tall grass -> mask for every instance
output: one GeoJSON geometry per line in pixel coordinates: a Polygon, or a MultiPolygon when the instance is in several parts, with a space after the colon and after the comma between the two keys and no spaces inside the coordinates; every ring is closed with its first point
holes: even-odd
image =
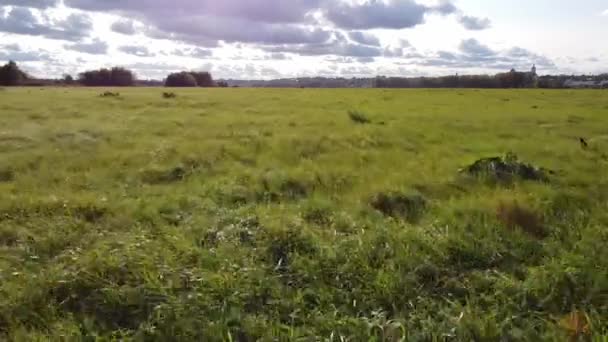
{"type": "Polygon", "coordinates": [[[179,101],[167,101],[156,89],[120,89],[120,102],[98,97],[99,89],[12,89],[0,95],[0,340],[277,340],[369,341],[426,340],[598,340],[607,339],[608,239],[608,164],[594,152],[606,150],[608,93],[596,91],[476,90],[363,90],[175,89],[179,101]],[[517,176],[508,182],[490,182],[458,172],[480,159],[504,155],[513,150],[525,163],[555,171],[542,181],[517,176]],[[352,121],[371,122],[366,114],[345,118],[347,107],[366,108],[381,125],[354,125],[352,121]],[[582,150],[574,137],[588,137],[590,150],[582,150]]]}

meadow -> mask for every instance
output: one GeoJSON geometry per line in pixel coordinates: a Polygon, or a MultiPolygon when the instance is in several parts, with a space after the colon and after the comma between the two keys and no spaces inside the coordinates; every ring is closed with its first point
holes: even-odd
{"type": "Polygon", "coordinates": [[[141,88],[111,89],[117,96],[98,96],[109,89],[83,88],[0,88],[0,340],[31,341],[59,340],[234,341],[469,341],[608,340],[608,91],[534,90],[447,90],[179,89],[141,88]],[[475,161],[491,157],[502,157],[473,172],[475,161]]]}

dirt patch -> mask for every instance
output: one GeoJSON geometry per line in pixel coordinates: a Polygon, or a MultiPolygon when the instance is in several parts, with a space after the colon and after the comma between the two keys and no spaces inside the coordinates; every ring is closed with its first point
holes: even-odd
{"type": "Polygon", "coordinates": [[[34,140],[29,138],[20,136],[4,135],[0,132],[0,152],[8,152],[13,151],[20,150],[33,147],[35,144],[34,140]]]}
{"type": "Polygon", "coordinates": [[[529,235],[538,239],[542,239],[548,236],[548,234],[541,220],[540,216],[533,211],[520,205],[516,202],[512,203],[503,203],[505,202],[499,204],[496,214],[498,220],[507,228],[511,230],[519,229],[529,235]]]}
{"type": "Polygon", "coordinates": [[[111,98],[115,98],[120,97],[120,93],[116,92],[113,92],[108,91],[104,92],[99,95],[100,97],[111,98]]]}
{"type": "Polygon", "coordinates": [[[101,141],[99,140],[103,140],[103,134],[101,133],[88,130],[81,130],[76,132],[65,132],[59,133],[52,137],[51,141],[58,144],[73,146],[86,146],[95,145],[101,141]]]}
{"type": "Polygon", "coordinates": [[[0,168],[0,183],[5,183],[13,181],[15,178],[15,173],[12,169],[6,168],[0,168]]]}
{"type": "Polygon", "coordinates": [[[509,153],[503,157],[493,157],[480,159],[459,171],[476,177],[482,177],[498,181],[511,181],[515,179],[519,179],[542,182],[549,182],[549,176],[555,173],[545,168],[541,168],[528,164],[519,161],[517,156],[513,153],[509,153]]]}
{"type": "Polygon", "coordinates": [[[416,194],[406,194],[395,192],[390,192],[388,193],[379,193],[372,198],[370,202],[371,207],[385,215],[393,218],[406,220],[407,222],[414,223],[418,222],[422,217],[426,211],[428,204],[427,200],[423,196],[416,194]]]}
{"type": "Polygon", "coordinates": [[[371,123],[371,121],[365,113],[359,111],[353,110],[351,110],[347,112],[348,115],[351,120],[352,121],[357,124],[367,124],[371,123]]]}
{"type": "Polygon", "coordinates": [[[166,184],[178,182],[183,180],[187,177],[188,173],[186,169],[182,166],[178,166],[167,170],[153,169],[144,171],[142,174],[142,179],[145,183],[152,184],[166,184]]]}

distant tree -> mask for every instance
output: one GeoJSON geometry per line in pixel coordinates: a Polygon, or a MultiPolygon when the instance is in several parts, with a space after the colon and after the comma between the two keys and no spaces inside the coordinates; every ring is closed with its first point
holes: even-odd
{"type": "Polygon", "coordinates": [[[119,67],[115,67],[111,69],[104,68],[97,70],[88,71],[84,72],[79,75],[79,82],[86,86],[114,86],[118,87],[133,86],[135,83],[135,77],[132,71],[119,67]]]}
{"type": "Polygon", "coordinates": [[[14,86],[21,85],[28,77],[23,71],[22,72],[14,61],[10,61],[5,65],[0,68],[0,85],[7,86],[14,86]]]}
{"type": "Polygon", "coordinates": [[[191,72],[191,74],[195,79],[198,87],[214,87],[215,85],[214,81],[210,73],[208,72],[191,72]]]}
{"type": "Polygon", "coordinates": [[[67,74],[63,76],[63,83],[67,85],[72,85],[74,83],[74,79],[71,75],[67,74]]]}
{"type": "Polygon", "coordinates": [[[173,73],[167,76],[165,83],[165,87],[197,87],[198,84],[196,79],[191,73],[187,72],[181,72],[177,73],[173,73]]]}
{"type": "Polygon", "coordinates": [[[135,76],[131,71],[121,67],[115,67],[111,69],[111,75],[110,77],[112,86],[117,86],[121,87],[132,86],[135,84],[135,76]]]}
{"type": "Polygon", "coordinates": [[[217,87],[222,87],[224,88],[229,87],[228,83],[224,81],[218,81],[217,83],[217,87]]]}

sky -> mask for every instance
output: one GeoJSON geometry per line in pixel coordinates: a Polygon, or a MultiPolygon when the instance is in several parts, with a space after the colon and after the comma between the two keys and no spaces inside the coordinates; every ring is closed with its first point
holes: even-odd
{"type": "Polygon", "coordinates": [[[0,62],[14,60],[27,72],[38,77],[59,77],[101,67],[122,66],[133,70],[140,79],[162,79],[169,73],[184,70],[210,71],[216,79],[265,79],[320,76],[331,77],[430,76],[503,72],[512,69],[529,70],[535,63],[539,74],[594,74],[608,72],[608,2],[602,0],[268,0],[0,0],[0,62]]]}

